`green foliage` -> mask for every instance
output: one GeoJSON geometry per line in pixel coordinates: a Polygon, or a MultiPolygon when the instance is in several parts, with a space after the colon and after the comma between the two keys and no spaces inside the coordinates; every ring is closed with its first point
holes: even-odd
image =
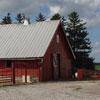
{"type": "Polygon", "coordinates": [[[78,13],[74,11],[75,12],[73,12],[70,14],[68,16],[69,21],[67,23],[67,27],[66,32],[68,33],[68,37],[70,42],[72,46],[72,48],[76,56],[75,65],[77,68],[83,68],[90,69],[94,69],[93,59],[94,61],[94,59],[89,57],[89,53],[91,53],[91,48],[92,50],[90,39],[86,37],[88,36],[87,28],[84,26],[87,24],[82,21],[84,20],[79,19],[79,17],[78,13]]]}
{"type": "Polygon", "coordinates": [[[100,70],[100,64],[95,64],[95,68],[96,70],[100,70]]]}
{"type": "Polygon", "coordinates": [[[64,15],[61,19],[63,28],[66,33],[66,27],[67,23],[65,18],[64,15]]]}
{"type": "Polygon", "coordinates": [[[64,31],[65,31],[65,27],[67,23],[66,24],[66,20],[64,16],[63,17],[58,13],[57,13],[53,15],[51,19],[52,20],[61,20],[64,31]]]}
{"type": "Polygon", "coordinates": [[[10,13],[8,13],[7,16],[5,16],[2,20],[2,24],[11,24],[12,22],[12,20],[10,16],[10,13]]]}
{"type": "Polygon", "coordinates": [[[65,27],[67,23],[65,17],[63,15],[62,20],[63,27],[64,25],[65,27]]]}
{"type": "Polygon", "coordinates": [[[36,19],[37,22],[44,21],[46,20],[45,16],[41,13],[39,13],[37,18],[36,19]]]}
{"type": "Polygon", "coordinates": [[[60,20],[61,19],[61,15],[58,13],[57,13],[53,15],[51,19],[52,20],[60,20]]]}
{"type": "Polygon", "coordinates": [[[22,14],[20,13],[18,13],[15,19],[19,22],[17,23],[22,23],[23,19],[24,19],[22,14]]]}

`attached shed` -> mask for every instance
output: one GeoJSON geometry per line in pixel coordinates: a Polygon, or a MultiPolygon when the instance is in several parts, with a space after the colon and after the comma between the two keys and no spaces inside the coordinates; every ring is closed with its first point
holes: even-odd
{"type": "Polygon", "coordinates": [[[72,59],[76,57],[75,56],[72,50],[69,42],[65,35],[60,21],[58,20],[54,21],[46,21],[33,23],[28,25],[18,24],[0,25],[0,77],[3,76],[11,76],[11,81],[13,80],[14,82],[19,80],[24,82],[28,82],[30,81],[30,77],[37,78],[40,80],[38,81],[45,81],[62,79],[66,80],[71,78],[72,74],[72,59]]]}

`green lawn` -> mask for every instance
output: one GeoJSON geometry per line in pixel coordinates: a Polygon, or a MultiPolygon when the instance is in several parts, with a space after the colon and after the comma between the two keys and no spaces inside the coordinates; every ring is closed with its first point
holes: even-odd
{"type": "Polygon", "coordinates": [[[95,69],[98,70],[99,69],[100,71],[100,64],[96,64],[98,65],[95,65],[95,69]]]}

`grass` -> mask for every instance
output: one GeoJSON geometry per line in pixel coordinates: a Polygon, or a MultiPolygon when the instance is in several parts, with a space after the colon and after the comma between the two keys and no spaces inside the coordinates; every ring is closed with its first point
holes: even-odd
{"type": "Polygon", "coordinates": [[[96,70],[100,70],[100,64],[96,64],[95,67],[96,70]]]}

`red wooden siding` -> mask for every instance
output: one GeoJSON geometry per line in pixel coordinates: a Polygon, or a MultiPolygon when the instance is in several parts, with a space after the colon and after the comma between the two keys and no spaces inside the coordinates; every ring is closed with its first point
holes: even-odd
{"type": "Polygon", "coordinates": [[[14,60],[15,74],[15,76],[18,77],[22,77],[24,75],[28,76],[27,75],[34,77],[38,77],[40,81],[40,66],[38,61],[19,61],[15,62],[14,60]]]}
{"type": "Polygon", "coordinates": [[[0,76],[11,76],[12,69],[10,68],[6,68],[0,67],[0,76]]]}
{"type": "Polygon", "coordinates": [[[27,75],[29,75],[35,77],[40,77],[40,67],[25,67],[21,66],[23,67],[16,67],[15,70],[15,76],[17,77],[21,77],[26,74],[27,75]]]}
{"type": "Polygon", "coordinates": [[[52,66],[51,61],[52,63],[51,56],[52,54],[56,54],[59,53],[60,55],[60,62],[61,62],[60,64],[61,68],[60,66],[61,75],[61,79],[67,79],[71,78],[72,72],[71,73],[72,67],[72,55],[69,47],[67,41],[66,43],[66,39],[63,33],[63,31],[61,27],[62,26],[59,26],[55,33],[55,34],[49,46],[48,47],[48,48],[45,54],[44,59],[42,66],[42,79],[45,80],[52,80],[53,70],[52,71],[52,66]],[[56,42],[56,35],[58,34],[60,39],[59,43],[56,42]]]}
{"type": "Polygon", "coordinates": [[[0,67],[0,83],[11,82],[12,82],[12,70],[13,69],[9,68],[0,67]]]}
{"type": "Polygon", "coordinates": [[[8,76],[12,79],[10,80],[14,80],[15,78],[15,81],[17,77],[21,77],[21,79],[23,75],[26,76],[28,75],[34,77],[38,77],[40,82],[40,66],[39,61],[26,61],[22,60],[24,61],[12,61],[13,68],[12,66],[9,68],[6,67],[6,61],[0,61],[0,77],[3,76],[8,77],[8,76]],[[14,73],[13,72],[14,69],[14,73]],[[14,74],[14,76],[12,75],[14,74]]]}

